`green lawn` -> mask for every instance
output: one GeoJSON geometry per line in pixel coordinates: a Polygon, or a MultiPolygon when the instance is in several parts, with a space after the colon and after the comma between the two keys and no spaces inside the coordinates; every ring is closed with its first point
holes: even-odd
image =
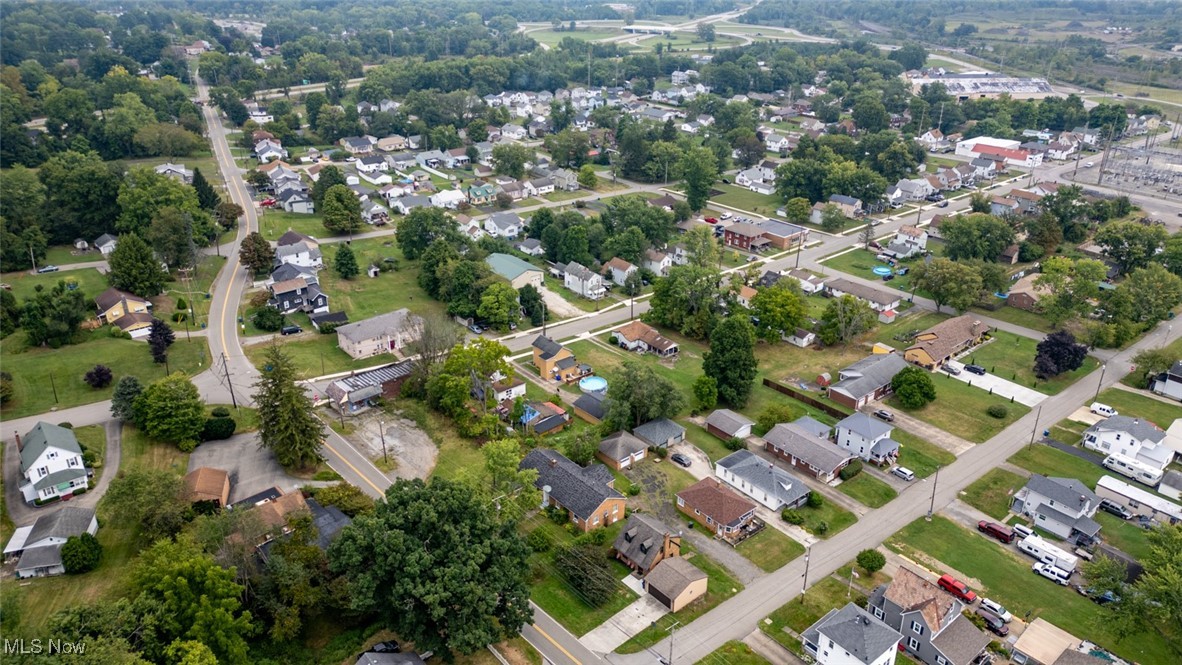
{"type": "Polygon", "coordinates": [[[1071,445],[1077,445],[1082,441],[1083,433],[1090,426],[1079,422],[1066,419],[1049,428],[1051,432],[1050,436],[1057,441],[1071,445]]]}
{"type": "Polygon", "coordinates": [[[259,220],[260,231],[265,238],[272,241],[278,240],[284,233],[290,230],[316,238],[328,238],[334,235],[323,226],[323,216],[319,214],[310,214],[288,213],[281,209],[275,210],[264,209],[260,211],[259,220]]]}
{"type": "Polygon", "coordinates": [[[991,470],[968,486],[964,491],[961,498],[965,502],[992,517],[999,520],[1003,519],[1006,515],[1012,502],[1012,495],[1025,484],[1026,478],[1005,469],[996,468],[991,470]]]}
{"type": "Polygon", "coordinates": [[[1123,415],[1149,420],[1163,429],[1168,428],[1176,418],[1182,418],[1182,405],[1172,404],[1139,394],[1115,388],[1110,388],[1101,393],[1097,401],[1116,408],[1123,415]]]}
{"type": "MultiPolygon", "coordinates": [[[[830,271],[838,271],[857,276],[864,279],[880,281],[879,288],[889,292],[898,292],[904,301],[911,293],[912,286],[911,282],[912,274],[897,276],[889,282],[882,282],[881,277],[873,273],[872,269],[877,266],[886,266],[886,264],[876,259],[877,252],[873,250],[857,249],[824,260],[822,265],[830,271]]],[[[943,254],[941,243],[931,243],[929,248],[937,258],[943,254]]],[[[918,264],[922,259],[914,258],[901,262],[898,267],[910,267],[918,264]]],[[[926,293],[922,290],[917,290],[917,295],[926,297],[926,293]]]]}
{"type": "Polygon", "coordinates": [[[925,478],[933,474],[939,467],[948,465],[955,461],[956,457],[950,452],[902,429],[896,428],[890,437],[900,443],[900,455],[897,463],[914,472],[918,478],[925,478]]]}
{"type": "MultiPolygon", "coordinates": [[[[84,447],[86,452],[93,452],[95,456],[94,468],[96,472],[92,482],[97,482],[104,472],[106,456],[106,437],[105,428],[101,425],[75,427],[73,431],[79,443],[84,447]]],[[[118,469],[109,472],[116,473],[118,469]]]]}
{"type": "Polygon", "coordinates": [[[573,191],[558,190],[549,194],[543,195],[545,199],[552,202],[560,202],[580,198],[587,195],[589,192],[581,189],[573,191]]]}
{"type": "Polygon", "coordinates": [[[401,399],[385,406],[387,412],[413,421],[429,436],[439,449],[439,454],[431,476],[454,480],[462,476],[467,469],[478,468],[485,463],[479,447],[475,441],[461,437],[458,433],[453,422],[431,409],[421,400],[401,399]]]}
{"type": "Polygon", "coordinates": [[[804,547],[794,540],[778,530],[769,526],[763,529],[760,533],[744,541],[737,546],[737,551],[766,572],[771,572],[780,568],[804,553],[804,547]]]}
{"type": "Polygon", "coordinates": [[[528,36],[541,43],[554,47],[567,37],[578,40],[590,42],[624,34],[621,30],[608,28],[604,29],[578,27],[576,23],[576,30],[572,32],[565,30],[560,31],[550,30],[542,30],[530,32],[528,36]]]}
{"type": "Polygon", "coordinates": [[[716,203],[760,214],[773,214],[782,203],[781,199],[774,195],[763,195],[739,186],[717,183],[712,187],[724,193],[710,199],[716,203]]]}
{"type": "Polygon", "coordinates": [[[1124,520],[1103,511],[1097,511],[1094,518],[1102,527],[1100,535],[1105,542],[1139,560],[1143,560],[1149,555],[1151,549],[1146,534],[1146,530],[1129,521],[1124,520]]]}
{"type": "Polygon", "coordinates": [[[976,592],[999,601],[1016,616],[1023,616],[1027,611],[1075,635],[1083,635],[1123,658],[1145,663],[1177,662],[1177,654],[1160,634],[1150,631],[1140,633],[1118,642],[1103,618],[1104,610],[1073,590],[1032,576],[1028,559],[941,517],[935,516],[930,523],[920,518],[895,534],[886,544],[892,550],[916,557],[932,556],[981,583],[976,592]]]}
{"type": "Polygon", "coordinates": [[[713,463],[734,452],[725,447],[722,440],[707,432],[704,428],[691,422],[684,418],[681,423],[686,429],[686,440],[695,445],[706,454],[713,463]]]}
{"type": "Polygon", "coordinates": [[[89,303],[109,286],[106,276],[100,273],[95,268],[40,274],[31,274],[27,271],[6,272],[0,275],[0,281],[11,286],[12,293],[21,305],[36,293],[38,285],[45,290],[51,289],[64,280],[68,285],[75,284],[77,289],[81,290],[89,303]]]}
{"type": "Polygon", "coordinates": [[[1008,306],[1003,306],[996,310],[990,310],[976,307],[970,308],[970,311],[989,317],[1041,332],[1052,332],[1052,327],[1048,320],[1038,313],[1008,306]]]}
{"type": "Polygon", "coordinates": [[[38,268],[47,265],[55,265],[62,266],[72,264],[98,261],[102,261],[103,257],[98,250],[92,249],[80,252],[71,245],[61,245],[59,246],[52,246],[47,249],[45,257],[37,262],[38,268]]]}
{"type": "Polygon", "coordinates": [[[849,602],[857,602],[865,599],[858,589],[850,590],[848,584],[831,577],[825,577],[808,589],[804,595],[790,601],[770,614],[768,620],[759,622],[759,628],[773,639],[798,655],[802,653],[802,648],[799,638],[784,631],[785,626],[798,634],[813,624],[830,610],[840,608],[849,602]]]}
{"type": "Polygon", "coordinates": [[[841,492],[871,508],[878,508],[888,503],[897,496],[897,492],[886,483],[866,473],[860,473],[854,477],[841,483],[836,489],[841,492]]]}
{"type": "MultiPolygon", "coordinates": [[[[165,283],[165,293],[152,299],[155,314],[160,318],[168,320],[172,312],[177,311],[175,305],[178,298],[184,298],[194,311],[194,319],[191,324],[195,330],[203,323],[208,323],[210,307],[212,303],[211,297],[212,283],[228,259],[214,255],[201,258],[189,279],[180,279],[180,275],[174,273],[169,281],[165,283]]],[[[184,329],[184,323],[170,323],[178,333],[184,329]]]]}
{"type": "MultiPolygon", "coordinates": [[[[284,341],[281,345],[284,352],[292,358],[299,379],[308,379],[333,373],[364,368],[397,361],[393,354],[386,354],[355,360],[338,347],[336,334],[322,335],[313,330],[284,341]]],[[[268,341],[244,347],[248,359],[257,367],[261,369],[265,363],[265,352],[273,342],[268,341]]]]}
{"type": "Polygon", "coordinates": [[[1048,476],[1077,478],[1089,487],[1094,487],[1099,478],[1109,473],[1098,465],[1045,445],[1037,444],[1025,447],[1007,460],[1011,463],[1036,473],[1048,476]]]}
{"type": "MultiPolygon", "coordinates": [[[[318,274],[322,290],[329,296],[329,306],[332,311],[345,311],[353,322],[406,307],[419,314],[434,312],[441,314],[445,313],[445,306],[428,295],[418,284],[418,261],[406,261],[392,237],[353,241],[352,247],[362,274],[350,280],[343,280],[329,267],[318,274]],[[376,278],[366,277],[365,270],[372,263],[381,263],[386,257],[397,260],[398,269],[382,273],[376,278]]],[[[321,245],[326,265],[331,265],[341,244],[321,245]]]]}
{"type": "MultiPolygon", "coordinates": [[[[614,301],[606,298],[595,301],[585,298],[564,286],[562,281],[554,278],[547,273],[544,277],[544,283],[547,288],[556,293],[573,306],[585,312],[596,312],[614,301]]],[[[553,312],[550,316],[554,317],[553,312]]]]}
{"type": "Polygon", "coordinates": [[[804,517],[805,521],[801,526],[807,531],[821,538],[828,539],[857,522],[857,516],[830,501],[825,500],[820,507],[814,508],[806,505],[795,510],[804,517]],[[821,524],[825,524],[823,533],[821,524]]]}
{"type": "Polygon", "coordinates": [[[886,401],[888,405],[964,439],[978,443],[986,441],[1029,412],[1030,408],[997,395],[991,395],[985,391],[938,372],[933,378],[938,393],[935,401],[918,410],[910,411],[903,409],[894,396],[886,401]],[[1005,405],[1008,414],[1003,418],[993,418],[985,412],[993,404],[1005,405]]]}
{"type": "MultiPolygon", "coordinates": [[[[80,343],[54,349],[25,347],[25,334],[19,331],[5,339],[0,348],[0,366],[13,376],[14,396],[0,411],[5,420],[45,412],[54,407],[66,408],[109,399],[115,382],[124,375],[136,376],[144,384],[165,377],[165,365],[153,363],[147,346],[144,342],[111,338],[107,327],[96,331],[79,334],[80,343]],[[114,375],[112,386],[95,390],[83,382],[82,376],[95,365],[100,363],[110,367],[114,375]]],[[[181,338],[169,349],[169,368],[174,372],[180,371],[190,375],[198,373],[208,365],[208,352],[204,339],[198,338],[190,343],[181,338]]]]}
{"type": "Polygon", "coordinates": [[[670,634],[667,629],[677,621],[682,626],[687,625],[722,602],[733,596],[743,589],[743,585],[736,580],[722,567],[683,541],[682,555],[708,575],[706,595],[675,613],[667,613],[657,621],[637,634],[618,648],[616,652],[624,654],[636,653],[659,642],[670,634]]]}
{"type": "Polygon", "coordinates": [[[994,331],[993,340],[979,347],[962,361],[981,365],[997,376],[1010,380],[1048,395],[1056,394],[1099,367],[1099,362],[1090,356],[1085,358],[1083,365],[1074,371],[1064,373],[1046,381],[1038,380],[1034,373],[1033,369],[1038,341],[1003,331],[994,331]]]}
{"type": "Polygon", "coordinates": [[[181,452],[176,445],[154,441],[134,426],[125,424],[122,431],[121,446],[121,460],[120,469],[124,471],[147,469],[171,471],[180,477],[187,472],[189,454],[181,452]]]}
{"type": "Polygon", "coordinates": [[[755,652],[743,642],[733,640],[726,643],[704,658],[698,661],[696,665],[770,665],[770,662],[755,652]]]}
{"type": "Polygon", "coordinates": [[[670,380],[686,399],[683,414],[688,414],[692,407],[693,383],[702,372],[701,361],[705,351],[704,347],[694,342],[678,337],[673,339],[679,343],[680,353],[674,361],[662,360],[651,354],[640,355],[615,348],[609,348],[586,339],[567,345],[579,361],[590,364],[596,373],[606,377],[610,383],[613,371],[625,361],[636,362],[651,367],[657,374],[670,380]]]}
{"type": "Polygon", "coordinates": [[[932,312],[917,310],[913,313],[899,317],[892,323],[879,326],[870,341],[877,342],[902,350],[911,345],[912,333],[918,333],[950,318],[950,314],[939,314],[932,312]]]}

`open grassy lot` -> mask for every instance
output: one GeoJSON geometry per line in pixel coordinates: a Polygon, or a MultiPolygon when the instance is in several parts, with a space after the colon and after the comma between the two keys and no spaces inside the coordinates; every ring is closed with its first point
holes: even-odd
{"type": "Polygon", "coordinates": [[[966,440],[979,443],[987,440],[1030,411],[1029,407],[986,392],[946,375],[938,374],[934,379],[937,392],[937,399],[919,410],[909,411],[902,408],[897,399],[893,397],[887,400],[887,404],[966,440]],[[993,418],[985,412],[993,404],[1005,405],[1008,414],[1003,418],[993,418]]]}
{"type": "Polygon", "coordinates": [[[1123,520],[1106,512],[1098,511],[1093,518],[1103,526],[1100,535],[1105,542],[1137,559],[1142,560],[1150,554],[1150,547],[1146,534],[1146,530],[1132,522],[1123,520]]]}
{"type": "Polygon", "coordinates": [[[1163,637],[1155,632],[1146,631],[1117,642],[1109,626],[1103,621],[1102,608],[1072,590],[1032,576],[1029,560],[944,518],[935,516],[930,523],[920,518],[895,534],[886,544],[891,549],[925,561],[934,558],[979,581],[978,593],[999,601],[1017,617],[1029,611],[1075,635],[1083,635],[1121,657],[1147,663],[1175,662],[1177,656],[1163,637]]]}
{"type": "Polygon", "coordinates": [[[1182,418],[1182,406],[1168,403],[1143,395],[1115,388],[1111,388],[1101,393],[1097,401],[1116,408],[1123,415],[1149,420],[1163,429],[1168,428],[1176,418],[1182,418]]]}
{"type": "MultiPolygon", "coordinates": [[[[5,339],[0,348],[0,366],[13,376],[14,396],[0,412],[5,419],[16,418],[47,411],[52,407],[65,408],[109,399],[118,379],[125,375],[135,376],[144,384],[166,376],[165,365],[153,363],[146,343],[110,337],[108,329],[103,328],[92,332],[79,334],[82,342],[57,349],[25,347],[25,334],[19,331],[5,339]],[[110,367],[115,379],[108,388],[94,389],[82,381],[82,376],[98,362],[110,367]]],[[[208,351],[204,340],[199,338],[190,343],[181,338],[169,349],[169,368],[192,376],[208,365],[208,351]]]]}
{"type": "MultiPolygon", "coordinates": [[[[169,281],[165,283],[163,294],[152,298],[155,314],[160,318],[168,320],[171,313],[177,311],[176,303],[179,298],[183,298],[193,310],[194,316],[191,326],[196,330],[205,322],[208,326],[212,284],[228,259],[216,256],[203,256],[191,274],[183,276],[178,273],[173,273],[169,281]]],[[[176,331],[183,331],[185,324],[170,322],[176,331]]]]}
{"type": "Polygon", "coordinates": [[[769,665],[769,661],[756,653],[743,642],[733,640],[726,643],[704,658],[698,661],[697,665],[769,665]]]}
{"type": "Polygon", "coordinates": [[[1046,319],[1037,313],[1009,306],[1004,306],[994,310],[975,307],[970,308],[971,312],[978,313],[984,316],[996,319],[1041,332],[1051,332],[1052,327],[1046,319]]]}
{"type": "Polygon", "coordinates": [[[952,453],[902,429],[896,428],[890,436],[901,444],[900,453],[898,463],[913,471],[920,478],[925,478],[933,474],[938,468],[952,463],[957,458],[952,453]]]}
{"type": "Polygon", "coordinates": [[[639,42],[638,50],[651,50],[659,40],[664,43],[667,49],[692,50],[700,50],[726,48],[743,43],[740,39],[719,34],[713,42],[707,42],[700,39],[695,32],[675,32],[666,37],[654,38],[639,42]]]}
{"type": "Polygon", "coordinates": [[[619,647],[618,653],[635,653],[660,641],[669,635],[667,628],[678,621],[683,627],[743,589],[743,585],[736,580],[722,567],[683,541],[682,556],[687,557],[690,562],[707,574],[707,594],[676,613],[668,613],[619,647]]]}
{"type": "Polygon", "coordinates": [[[1042,444],[1025,447],[1007,460],[1011,463],[1034,472],[1047,476],[1077,478],[1089,487],[1093,487],[1102,475],[1109,475],[1107,471],[1098,465],[1042,444]]]}
{"type": "Polygon", "coordinates": [[[738,544],[737,551],[766,572],[773,572],[804,553],[804,547],[796,541],[774,528],[768,526],[758,534],[738,544]]]}
{"type": "Polygon", "coordinates": [[[824,501],[820,507],[814,508],[806,505],[796,509],[799,514],[804,517],[804,522],[801,526],[807,531],[823,539],[830,538],[856,522],[857,518],[854,514],[837,505],[830,501],[824,501]]]}
{"type": "Polygon", "coordinates": [[[887,504],[897,496],[897,492],[886,483],[866,473],[861,473],[856,476],[841,483],[837,488],[842,493],[872,508],[877,508],[887,504]]]}
{"type": "Polygon", "coordinates": [[[777,196],[760,194],[740,186],[717,183],[712,187],[724,193],[710,199],[716,203],[760,214],[773,214],[782,203],[781,199],[777,196]]]}
{"type": "Polygon", "coordinates": [[[558,45],[562,40],[568,37],[578,40],[587,41],[596,41],[625,34],[622,30],[610,28],[600,28],[580,27],[576,26],[576,31],[539,30],[528,33],[528,36],[539,42],[553,47],[558,45]]]}
{"type": "MultiPolygon", "coordinates": [[[[351,245],[362,273],[351,280],[343,280],[329,267],[318,274],[322,290],[329,296],[329,306],[332,311],[345,311],[353,322],[406,307],[418,314],[445,313],[445,305],[431,298],[418,284],[418,261],[406,261],[392,237],[354,241],[351,245]],[[398,270],[384,272],[375,278],[366,277],[365,270],[372,263],[381,264],[386,257],[397,260],[398,270]]],[[[321,246],[326,266],[331,266],[340,245],[333,244],[321,246]]]]}
{"type": "Polygon", "coordinates": [[[1012,495],[1025,484],[1026,478],[1005,469],[996,468],[991,470],[968,486],[961,495],[962,500],[992,517],[999,520],[1003,519],[1006,515],[1012,502],[1012,495]]]}
{"type": "MultiPolygon", "coordinates": [[[[292,338],[282,344],[283,351],[292,357],[299,379],[308,379],[333,373],[370,367],[386,363],[394,362],[398,359],[392,353],[355,360],[338,347],[336,334],[320,335],[313,330],[292,338]]],[[[272,342],[268,341],[243,347],[248,358],[256,367],[262,369],[265,363],[265,352],[272,342]]]]}
{"type": "Polygon", "coordinates": [[[933,312],[914,310],[912,313],[899,317],[891,324],[880,325],[872,335],[870,341],[884,344],[899,350],[903,350],[911,345],[911,338],[906,337],[912,333],[918,333],[948,319],[950,315],[945,313],[939,314],[933,312]],[[905,339],[895,339],[901,336],[905,339]]]}
{"type": "Polygon", "coordinates": [[[1058,423],[1050,428],[1050,437],[1057,441],[1071,445],[1076,445],[1080,443],[1083,437],[1083,433],[1089,426],[1083,423],[1078,422],[1067,419],[1058,423]]]}
{"type": "Polygon", "coordinates": [[[325,238],[334,236],[323,225],[323,216],[319,214],[311,214],[289,213],[284,211],[280,209],[261,209],[259,217],[260,231],[265,238],[272,241],[276,240],[290,229],[302,234],[317,238],[325,238]]]}
{"type": "MultiPolygon", "coordinates": [[[[95,477],[91,480],[96,483],[104,472],[106,456],[106,435],[104,427],[100,425],[93,425],[89,426],[76,427],[73,431],[79,443],[83,447],[85,452],[95,453],[95,477]]],[[[117,469],[108,471],[116,474],[117,469]]]]}
{"type": "MultiPolygon", "coordinates": [[[[912,293],[912,274],[898,275],[889,282],[883,282],[881,277],[873,273],[872,269],[877,266],[887,266],[876,258],[877,251],[863,249],[857,249],[824,260],[823,264],[827,269],[856,276],[863,279],[879,281],[879,288],[885,291],[898,292],[904,301],[912,293]]],[[[936,257],[943,255],[941,243],[930,243],[929,248],[936,257]]],[[[896,268],[917,265],[920,259],[916,258],[901,262],[896,268]]],[[[924,296],[928,295],[922,290],[917,290],[915,295],[924,296]]]]}
{"type": "Polygon", "coordinates": [[[702,374],[701,361],[705,348],[693,342],[679,338],[673,338],[679,343],[680,353],[675,360],[662,360],[651,354],[639,355],[584,339],[568,346],[580,362],[589,363],[596,373],[607,377],[610,383],[612,372],[626,361],[636,362],[649,366],[658,374],[672,381],[686,398],[684,412],[688,413],[691,408],[693,382],[702,374]]]}
{"type": "Polygon", "coordinates": [[[785,627],[798,634],[802,632],[831,610],[842,607],[847,603],[863,600],[864,596],[857,590],[849,591],[848,585],[832,577],[826,577],[808,589],[802,597],[794,599],[773,612],[766,621],[760,621],[759,628],[770,637],[796,654],[802,654],[802,647],[799,638],[786,632],[785,627]]]}
{"type": "Polygon", "coordinates": [[[92,268],[32,275],[29,271],[6,272],[0,275],[0,280],[11,286],[11,290],[18,303],[22,303],[37,293],[37,286],[47,291],[64,280],[68,285],[73,284],[90,300],[108,288],[107,277],[96,270],[92,268]]]}
{"type": "Polygon", "coordinates": [[[1064,373],[1048,380],[1038,380],[1034,373],[1033,369],[1038,341],[1003,331],[994,331],[992,341],[978,347],[962,360],[966,362],[979,364],[998,376],[1050,395],[1057,394],[1098,367],[1099,363],[1094,357],[1086,357],[1082,366],[1074,371],[1064,373]]]}

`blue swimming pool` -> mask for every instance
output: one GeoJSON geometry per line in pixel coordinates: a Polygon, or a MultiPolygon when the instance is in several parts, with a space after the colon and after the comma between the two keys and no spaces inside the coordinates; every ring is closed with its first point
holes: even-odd
{"type": "Polygon", "coordinates": [[[601,393],[606,391],[608,386],[606,379],[598,376],[590,376],[584,378],[579,381],[579,389],[585,393],[601,393]]]}
{"type": "Polygon", "coordinates": [[[892,274],[893,270],[890,266],[875,266],[872,270],[873,274],[880,276],[884,276],[892,274]]]}

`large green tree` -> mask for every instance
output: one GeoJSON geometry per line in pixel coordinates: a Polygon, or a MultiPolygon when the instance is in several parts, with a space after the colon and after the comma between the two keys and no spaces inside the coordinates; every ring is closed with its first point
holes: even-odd
{"type": "Polygon", "coordinates": [[[349,280],[357,276],[360,272],[359,266],[354,252],[349,244],[342,244],[337,251],[334,260],[333,267],[338,276],[345,280],[349,280]]]}
{"type": "Polygon", "coordinates": [[[310,195],[317,209],[320,209],[323,203],[325,195],[332,187],[339,185],[347,185],[345,176],[337,166],[333,165],[327,165],[320,172],[315,183],[313,185],[310,195]]]}
{"type": "Polygon", "coordinates": [[[437,240],[442,240],[449,246],[454,245],[459,239],[455,224],[442,209],[433,207],[420,207],[413,210],[398,222],[396,239],[399,247],[407,259],[413,260],[418,258],[437,240]]]}
{"type": "Polygon", "coordinates": [[[25,301],[20,325],[26,332],[28,344],[32,346],[47,346],[54,348],[76,341],[75,336],[81,323],[92,315],[91,302],[80,289],[69,289],[65,280],[61,280],[50,289],[41,290],[32,297],[25,301]]]}
{"type": "Polygon", "coordinates": [[[488,286],[483,292],[477,312],[478,316],[485,320],[502,332],[507,332],[511,324],[515,325],[520,319],[520,306],[517,292],[506,282],[498,281],[488,286]]]}
{"type": "Polygon", "coordinates": [[[674,418],[686,404],[683,394],[669,379],[657,374],[650,366],[633,361],[627,361],[611,375],[608,393],[610,405],[603,422],[603,431],[630,430],[648,421],[659,418],[674,418]]]}
{"type": "Polygon", "coordinates": [[[757,334],[761,340],[773,343],[779,341],[784,334],[790,334],[807,320],[805,303],[795,280],[781,280],[771,287],[760,289],[750,302],[752,312],[758,321],[756,325],[757,334]]]}
{"type": "Polygon", "coordinates": [[[177,535],[192,516],[191,506],[183,500],[183,483],[181,478],[171,471],[140,468],[135,468],[122,472],[114,478],[102,499],[102,508],[138,527],[137,536],[142,543],[151,543],[161,539],[170,539],[177,535]]]}
{"type": "Polygon", "coordinates": [[[361,218],[360,203],[352,191],[346,185],[333,185],[325,194],[322,203],[318,209],[323,215],[323,225],[330,232],[334,234],[347,234],[351,235],[361,229],[363,223],[361,218]]]}
{"type": "Polygon", "coordinates": [[[1041,272],[1035,281],[1035,286],[1044,292],[1037,303],[1039,308],[1047,319],[1055,326],[1061,325],[1092,310],[1091,301],[1098,297],[1100,292],[1099,285],[1108,271],[1102,262],[1090,259],[1074,259],[1054,256],[1041,261],[1041,272]]]}
{"type": "Polygon", "coordinates": [[[718,275],[716,268],[690,265],[672,267],[667,277],[656,282],[650,309],[645,319],[675,330],[691,338],[704,339],[717,323],[719,306],[718,275]]]}
{"type": "Polygon", "coordinates": [[[505,143],[496,145],[492,152],[492,159],[496,173],[519,179],[525,175],[525,165],[535,159],[534,150],[522,144],[505,143]]]}
{"type": "Polygon", "coordinates": [[[240,246],[239,257],[241,264],[255,274],[263,274],[274,266],[275,250],[267,240],[258,231],[253,231],[244,238],[240,246]]]}
{"type": "Polygon", "coordinates": [[[1169,236],[1164,227],[1155,225],[1146,225],[1130,221],[1108,223],[1101,227],[1094,237],[1095,243],[1103,249],[1105,254],[1116,262],[1122,274],[1126,274],[1160,260],[1156,255],[1165,245],[1169,236]]]}
{"type": "Polygon", "coordinates": [[[114,288],[126,291],[145,298],[153,297],[161,293],[168,278],[168,274],[162,267],[160,261],[146,241],[136,234],[123,234],[119,239],[108,259],[110,270],[108,277],[110,283],[114,288]]]}
{"type": "Polygon", "coordinates": [[[946,304],[961,313],[966,310],[981,296],[983,284],[980,273],[972,266],[964,262],[953,261],[945,258],[938,258],[929,263],[917,266],[913,270],[914,274],[913,279],[917,288],[926,291],[935,303],[937,312],[946,304]]]}
{"type": "Polygon", "coordinates": [[[709,199],[711,188],[718,176],[718,168],[717,161],[714,155],[708,148],[698,147],[685,151],[680,161],[680,171],[685,184],[686,200],[692,210],[696,212],[701,210],[709,199]]]}
{"type": "MultiPolygon", "coordinates": [[[[70,150],[54,156],[40,167],[39,176],[46,189],[46,204],[44,212],[47,235],[54,244],[71,243],[77,236],[92,240],[105,232],[113,232],[122,207],[116,200],[121,190],[122,173],[120,164],[104,162],[98,154],[93,152],[81,153],[70,150]]],[[[151,218],[150,214],[141,219],[144,227],[151,218]]]]}
{"type": "Polygon", "coordinates": [[[307,467],[321,460],[320,450],[323,443],[322,424],[314,415],[310,398],[301,387],[296,384],[296,371],[292,358],[278,345],[271,345],[264,353],[266,368],[254,385],[256,391],[253,395],[259,417],[259,445],[272,451],[281,465],[290,468],[300,468],[307,467]]]}
{"type": "Polygon", "coordinates": [[[432,650],[450,663],[456,653],[471,654],[491,643],[516,635],[522,626],[532,620],[527,582],[529,549],[522,540],[513,523],[498,523],[492,518],[490,505],[476,497],[466,486],[438,478],[425,485],[421,480],[400,480],[390,487],[372,514],[358,516],[328,549],[331,570],[348,578],[353,609],[377,614],[400,637],[414,642],[418,650],[432,650]]]}
{"type": "Polygon", "coordinates": [[[1005,221],[989,215],[971,214],[957,216],[944,222],[939,229],[944,237],[947,255],[951,260],[980,259],[987,261],[995,261],[1006,248],[1014,242],[1015,233],[1012,227],[1005,221]]]}
{"type": "Polygon", "coordinates": [[[178,372],[150,384],[135,400],[134,409],[137,423],[150,438],[171,443],[196,442],[205,423],[204,405],[194,384],[184,375],[178,372]]]}
{"type": "Polygon", "coordinates": [[[172,270],[192,267],[198,258],[193,236],[193,219],[190,213],[173,207],[164,207],[156,212],[146,233],[146,237],[155,253],[172,270]]]}
{"type": "Polygon", "coordinates": [[[754,328],[745,315],[733,315],[722,320],[710,334],[710,349],[703,358],[703,374],[714,378],[717,383],[718,396],[722,401],[739,408],[745,406],[757,373],[757,364],[754,353],[756,336],[754,328]]]}
{"type": "Polygon", "coordinates": [[[150,167],[134,167],[128,173],[119,191],[117,202],[120,210],[115,226],[121,234],[132,233],[145,236],[153,220],[161,209],[171,207],[195,217],[202,212],[196,192],[193,188],[167,176],[155,173],[150,167]]]}
{"type": "Polygon", "coordinates": [[[921,408],[935,399],[937,395],[935,386],[930,373],[918,367],[906,367],[893,377],[891,381],[891,388],[903,407],[912,410],[921,408]]]}
{"type": "Polygon", "coordinates": [[[824,344],[831,345],[836,343],[847,344],[863,333],[873,329],[876,325],[877,315],[867,302],[848,295],[844,295],[830,300],[822,316],[819,336],[824,344]]]}

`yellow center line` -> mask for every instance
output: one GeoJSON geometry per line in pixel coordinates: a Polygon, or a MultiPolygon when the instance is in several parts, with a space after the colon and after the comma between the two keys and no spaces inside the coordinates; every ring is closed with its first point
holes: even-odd
{"type": "Polygon", "coordinates": [[[367,484],[370,486],[382,496],[384,496],[384,491],[376,485],[356,467],[346,459],[326,440],[321,444],[335,455],[367,484]]]}
{"type": "Polygon", "coordinates": [[[553,638],[535,623],[532,627],[556,647],[576,665],[582,665],[582,663],[553,638]]]}

